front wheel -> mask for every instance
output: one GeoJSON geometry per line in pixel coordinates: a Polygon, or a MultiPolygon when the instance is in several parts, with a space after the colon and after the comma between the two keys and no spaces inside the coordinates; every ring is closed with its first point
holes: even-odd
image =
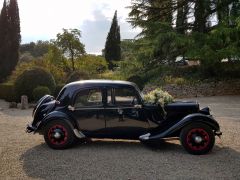
{"type": "Polygon", "coordinates": [[[50,122],[46,125],[44,133],[44,137],[45,141],[50,148],[57,149],[65,149],[73,145],[74,142],[76,138],[72,130],[69,125],[65,122],[60,120],[55,120],[50,122]]]}
{"type": "Polygon", "coordinates": [[[193,123],[183,128],[180,134],[180,140],[182,145],[185,149],[187,151],[191,154],[197,155],[206,154],[210,151],[211,151],[214,145],[215,141],[215,136],[213,132],[212,128],[205,124],[201,123],[193,123]]]}

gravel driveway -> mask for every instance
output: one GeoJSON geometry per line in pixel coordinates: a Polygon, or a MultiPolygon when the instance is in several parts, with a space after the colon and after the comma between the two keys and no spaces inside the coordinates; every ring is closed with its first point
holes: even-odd
{"type": "Polygon", "coordinates": [[[42,136],[38,135],[29,135],[24,132],[26,123],[31,121],[31,110],[25,110],[7,109],[7,103],[0,101],[0,179],[149,179],[240,179],[240,96],[229,96],[227,97],[219,97],[199,98],[198,101],[205,105],[209,105],[220,124],[224,133],[221,140],[217,138],[213,152],[207,155],[197,156],[191,155],[185,152],[177,140],[169,141],[155,148],[150,148],[143,145],[136,141],[101,141],[97,140],[86,144],[80,144],[71,149],[65,150],[52,150],[47,147],[44,142],[42,136]]]}

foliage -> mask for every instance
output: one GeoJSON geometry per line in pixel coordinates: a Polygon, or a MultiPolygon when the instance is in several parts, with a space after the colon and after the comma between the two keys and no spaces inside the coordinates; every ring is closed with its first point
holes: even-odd
{"type": "Polygon", "coordinates": [[[51,72],[57,84],[58,83],[65,83],[66,79],[66,72],[60,67],[51,63],[48,59],[39,59],[37,60],[31,60],[30,62],[26,62],[18,63],[18,66],[17,64],[16,68],[8,79],[8,82],[13,83],[14,83],[17,78],[25,71],[34,68],[38,67],[46,70],[47,71],[51,72]]]}
{"type": "Polygon", "coordinates": [[[144,87],[144,82],[142,78],[138,75],[132,75],[134,76],[130,76],[127,80],[128,81],[133,82],[138,85],[138,86],[141,91],[144,87]]]}
{"type": "Polygon", "coordinates": [[[116,10],[112,21],[112,22],[110,30],[108,34],[106,42],[104,51],[105,57],[107,61],[109,64],[109,69],[111,69],[112,70],[114,66],[112,62],[113,61],[119,61],[121,58],[121,50],[120,43],[121,45],[120,36],[120,27],[118,24],[117,16],[117,12],[116,10]]]}
{"type": "Polygon", "coordinates": [[[49,45],[50,47],[50,42],[48,41],[42,41],[40,40],[35,43],[36,42],[25,43],[27,44],[21,44],[20,47],[20,53],[23,54],[27,53],[31,55],[31,56],[35,58],[44,56],[44,55],[48,53],[49,45]]]}
{"type": "Polygon", "coordinates": [[[72,71],[76,70],[75,69],[75,65],[74,61],[79,57],[85,53],[85,48],[81,41],[80,42],[81,34],[80,30],[76,29],[72,29],[68,30],[67,29],[63,29],[63,33],[62,34],[60,33],[57,34],[56,44],[61,50],[64,55],[68,58],[70,58],[72,65],[72,71]]]}
{"type": "Polygon", "coordinates": [[[160,88],[158,88],[154,90],[145,95],[144,96],[144,101],[147,103],[157,104],[158,103],[161,105],[163,105],[173,102],[173,98],[168,92],[164,91],[160,88]]]}
{"type": "Polygon", "coordinates": [[[102,74],[100,74],[98,78],[100,79],[104,79],[117,80],[127,80],[122,76],[121,72],[117,71],[110,71],[110,70],[105,72],[102,74]]]}
{"type": "Polygon", "coordinates": [[[76,81],[82,80],[86,80],[90,78],[89,77],[87,73],[83,71],[74,71],[73,74],[72,72],[68,78],[67,82],[65,83],[70,83],[76,81]]]}
{"type": "Polygon", "coordinates": [[[193,1],[187,0],[178,0],[174,1],[160,0],[132,0],[131,11],[129,15],[129,20],[134,27],[141,27],[142,31],[139,35],[142,42],[142,48],[139,48],[139,55],[136,59],[142,62],[144,60],[148,62],[143,64],[145,67],[160,66],[163,64],[174,66],[175,62],[177,56],[183,56],[193,60],[200,60],[203,67],[207,67],[219,62],[225,58],[231,59],[236,57],[239,59],[240,46],[239,44],[240,38],[239,34],[240,30],[240,2],[235,0],[213,1],[208,0],[204,1],[200,0],[193,1]],[[216,18],[218,21],[216,24],[216,18]]]}
{"type": "Polygon", "coordinates": [[[29,62],[33,60],[35,58],[28,52],[24,52],[26,53],[20,54],[19,63],[24,62],[29,62]]]}
{"type": "Polygon", "coordinates": [[[44,86],[40,86],[36,87],[33,91],[33,97],[36,103],[41,97],[43,97],[45,95],[50,94],[51,94],[51,93],[48,87],[44,86]]]}
{"type": "Polygon", "coordinates": [[[9,102],[11,102],[16,101],[16,97],[14,89],[14,85],[13,84],[5,83],[4,84],[0,84],[0,99],[3,99],[9,102]]]}
{"type": "Polygon", "coordinates": [[[45,86],[49,88],[52,94],[54,91],[56,86],[55,81],[53,77],[50,73],[45,70],[41,68],[32,68],[34,69],[26,70],[19,76],[17,78],[14,84],[15,88],[15,91],[18,99],[20,99],[21,95],[27,95],[30,101],[33,100],[33,96],[32,94],[34,89],[39,86],[45,86]]]}
{"type": "Polygon", "coordinates": [[[2,10],[0,16],[0,81],[3,81],[14,69],[19,59],[19,47],[21,39],[20,30],[20,25],[19,12],[17,0],[10,0],[7,4],[5,0],[4,1],[4,2],[2,10]]]}
{"type": "Polygon", "coordinates": [[[108,66],[107,62],[104,58],[100,56],[90,55],[85,55],[81,57],[76,61],[76,69],[77,69],[81,71],[83,70],[93,77],[97,75],[98,74],[104,73],[108,68],[108,66]]]}

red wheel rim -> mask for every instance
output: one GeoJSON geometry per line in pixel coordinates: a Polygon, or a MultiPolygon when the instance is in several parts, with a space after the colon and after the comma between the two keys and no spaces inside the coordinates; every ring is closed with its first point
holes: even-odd
{"type": "Polygon", "coordinates": [[[198,151],[204,150],[209,144],[210,143],[210,139],[208,134],[204,129],[200,128],[195,128],[193,129],[192,129],[188,132],[186,140],[186,144],[188,145],[191,150],[198,151]],[[200,142],[196,142],[195,138],[198,137],[200,137],[202,141],[200,142]]]}
{"type": "Polygon", "coordinates": [[[52,126],[49,130],[48,133],[48,137],[51,143],[55,145],[61,145],[66,143],[68,138],[68,134],[66,128],[62,125],[57,124],[57,125],[52,126]],[[56,134],[58,135],[56,138],[56,134]]]}

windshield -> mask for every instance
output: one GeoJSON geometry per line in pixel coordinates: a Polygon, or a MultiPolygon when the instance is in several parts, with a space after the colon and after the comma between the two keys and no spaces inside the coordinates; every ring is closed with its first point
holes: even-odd
{"type": "Polygon", "coordinates": [[[58,102],[60,99],[60,98],[63,94],[65,92],[66,88],[64,88],[66,87],[62,88],[59,94],[56,99],[58,102]]]}
{"type": "Polygon", "coordinates": [[[141,90],[140,92],[140,90],[136,84],[134,84],[135,88],[138,92],[140,96],[141,99],[144,100],[144,94],[143,94],[141,90]]]}

